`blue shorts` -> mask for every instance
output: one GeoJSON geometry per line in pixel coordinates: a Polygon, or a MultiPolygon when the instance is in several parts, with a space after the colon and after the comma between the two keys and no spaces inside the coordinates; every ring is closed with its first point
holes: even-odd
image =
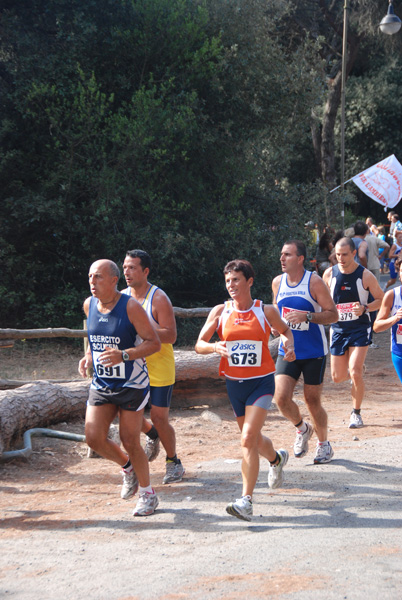
{"type": "Polygon", "coordinates": [[[257,406],[266,410],[269,410],[275,390],[275,384],[274,373],[260,378],[240,380],[234,380],[226,378],[226,385],[229,398],[236,417],[243,417],[245,414],[245,406],[257,406]]]}
{"type": "Polygon", "coordinates": [[[372,329],[369,325],[367,328],[360,328],[346,332],[339,332],[331,330],[331,342],[330,349],[331,355],[337,356],[344,355],[349,347],[362,347],[369,346],[371,342],[371,333],[372,329]]]}
{"type": "Polygon", "coordinates": [[[150,386],[150,401],[152,406],[168,408],[170,407],[173,389],[173,385],[166,386],[157,387],[153,386],[150,386]]]}
{"type": "Polygon", "coordinates": [[[393,260],[391,260],[389,264],[389,268],[390,276],[391,279],[396,279],[397,277],[397,273],[395,267],[395,261],[393,260]]]}
{"type": "Polygon", "coordinates": [[[402,356],[400,356],[391,352],[391,356],[394,367],[397,374],[402,384],[402,356]]]}

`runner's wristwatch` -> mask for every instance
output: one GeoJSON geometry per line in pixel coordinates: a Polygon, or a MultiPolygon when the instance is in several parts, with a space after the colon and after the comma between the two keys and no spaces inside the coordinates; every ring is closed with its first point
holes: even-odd
{"type": "Polygon", "coordinates": [[[311,312],[307,312],[306,315],[306,322],[308,323],[312,321],[312,319],[313,313],[311,312]]]}
{"type": "Polygon", "coordinates": [[[122,350],[122,358],[123,362],[126,362],[130,360],[128,352],[124,350],[122,350]]]}

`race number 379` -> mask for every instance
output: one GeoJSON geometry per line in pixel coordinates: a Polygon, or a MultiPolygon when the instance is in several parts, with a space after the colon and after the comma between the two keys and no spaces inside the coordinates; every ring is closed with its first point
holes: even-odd
{"type": "Polygon", "coordinates": [[[230,366],[260,367],[262,359],[262,341],[248,340],[242,340],[238,341],[226,341],[226,345],[229,355],[228,361],[230,366]]]}
{"type": "Polygon", "coordinates": [[[353,302],[351,303],[347,303],[337,304],[337,308],[339,316],[339,321],[343,322],[357,320],[358,316],[352,311],[354,304],[353,302]]]}

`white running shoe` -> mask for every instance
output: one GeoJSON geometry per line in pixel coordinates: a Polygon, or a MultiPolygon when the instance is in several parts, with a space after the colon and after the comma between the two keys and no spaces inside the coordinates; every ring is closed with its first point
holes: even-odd
{"type": "Polygon", "coordinates": [[[362,418],[360,414],[355,414],[357,413],[352,412],[350,416],[350,419],[349,428],[360,428],[364,426],[362,418]]]}
{"type": "Polygon", "coordinates": [[[166,473],[163,479],[163,484],[166,484],[181,481],[185,471],[181,462],[177,463],[170,461],[166,461],[166,473]]]}
{"type": "Polygon", "coordinates": [[[282,486],[284,477],[283,474],[283,467],[287,464],[289,456],[288,452],[284,449],[280,449],[278,452],[280,459],[278,465],[270,465],[268,475],[268,484],[270,488],[274,489],[282,486]]]}
{"type": "Polygon", "coordinates": [[[133,512],[133,516],[148,516],[154,513],[159,503],[158,497],[155,493],[143,492],[140,496],[136,506],[133,512]]]}
{"type": "Polygon", "coordinates": [[[138,489],[139,485],[137,477],[133,468],[129,473],[122,469],[123,484],[121,490],[121,499],[128,499],[135,495],[138,489]]]}
{"type": "Polygon", "coordinates": [[[329,442],[325,443],[317,442],[316,453],[314,460],[314,464],[320,464],[330,462],[334,455],[334,452],[329,442]]]}
{"type": "Polygon", "coordinates": [[[309,441],[313,434],[314,430],[313,426],[310,423],[306,422],[305,423],[307,427],[306,432],[302,433],[297,429],[296,436],[294,447],[294,454],[296,458],[301,458],[307,454],[309,445],[309,441]]]}
{"type": "Polygon", "coordinates": [[[160,450],[160,439],[158,436],[156,439],[152,439],[148,437],[147,436],[145,448],[144,450],[149,462],[151,462],[155,460],[159,454],[160,450]]]}
{"type": "Polygon", "coordinates": [[[227,505],[226,510],[227,513],[240,519],[247,521],[251,521],[253,514],[253,509],[251,497],[248,494],[227,505]]]}

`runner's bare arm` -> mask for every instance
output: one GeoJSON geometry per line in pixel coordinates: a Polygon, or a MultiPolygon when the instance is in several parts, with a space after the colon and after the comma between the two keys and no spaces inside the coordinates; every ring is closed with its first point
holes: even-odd
{"type": "Polygon", "coordinates": [[[280,334],[285,351],[284,359],[290,362],[296,359],[294,348],[294,340],[292,331],[282,319],[276,307],[272,305],[264,305],[264,313],[272,328],[273,328],[280,334]]]}
{"type": "Polygon", "coordinates": [[[389,259],[393,258],[395,256],[396,246],[397,245],[393,244],[390,249],[388,256],[389,259]]]}
{"type": "Polygon", "coordinates": [[[219,318],[222,313],[224,306],[223,304],[216,306],[211,310],[203,327],[200,333],[195,347],[195,351],[200,354],[210,354],[215,352],[223,356],[228,357],[228,353],[226,347],[225,342],[221,341],[213,343],[209,343],[209,341],[215,332],[218,326],[219,318]]]}
{"type": "Polygon", "coordinates": [[[391,317],[390,314],[393,305],[394,297],[394,292],[395,291],[391,290],[386,293],[384,297],[377,317],[373,325],[373,330],[377,333],[385,331],[391,327],[401,319],[402,319],[402,308],[398,309],[397,313],[391,317]]]}
{"type": "MultiPolygon", "coordinates": [[[[338,312],[335,304],[331,296],[328,286],[317,274],[313,274],[310,285],[311,293],[312,296],[322,308],[321,312],[312,313],[312,323],[327,325],[337,322],[339,318],[338,312]]],[[[329,270],[328,268],[324,274],[329,270]]]]}
{"type": "MultiPolygon", "coordinates": [[[[141,305],[135,299],[130,298],[127,304],[127,314],[130,321],[134,326],[138,334],[142,338],[142,342],[137,346],[129,348],[123,348],[129,356],[129,360],[134,360],[140,358],[144,358],[160,351],[161,345],[158,335],[150,322],[147,314],[141,305]]],[[[99,362],[112,366],[119,364],[122,360],[122,350],[116,348],[106,347],[99,357],[99,362]]]]}
{"type": "Polygon", "coordinates": [[[368,247],[367,243],[363,240],[359,246],[358,251],[358,255],[360,262],[363,267],[367,268],[367,251],[368,247]]]}
{"type": "Polygon", "coordinates": [[[157,323],[151,322],[156,330],[161,342],[161,343],[174,344],[177,337],[177,333],[176,322],[171,301],[165,293],[161,290],[157,290],[154,295],[152,307],[153,309],[153,315],[157,323]]]}
{"type": "MultiPolygon", "coordinates": [[[[279,311],[277,303],[277,294],[278,294],[281,277],[281,275],[275,277],[272,282],[272,305],[279,311]]],[[[271,332],[275,337],[279,337],[279,333],[272,325],[271,332]]]]}
{"type": "Polygon", "coordinates": [[[384,293],[379,284],[375,276],[369,271],[366,268],[363,273],[362,281],[364,288],[369,290],[374,299],[372,302],[368,303],[367,308],[370,312],[376,311],[380,308],[384,293]]]}
{"type": "MultiPolygon", "coordinates": [[[[81,376],[85,378],[88,376],[88,369],[93,365],[91,350],[89,344],[84,357],[79,361],[78,371],[81,376]]],[[[88,297],[84,302],[83,306],[84,314],[88,317],[89,310],[89,306],[91,297],[88,297]]]]}

